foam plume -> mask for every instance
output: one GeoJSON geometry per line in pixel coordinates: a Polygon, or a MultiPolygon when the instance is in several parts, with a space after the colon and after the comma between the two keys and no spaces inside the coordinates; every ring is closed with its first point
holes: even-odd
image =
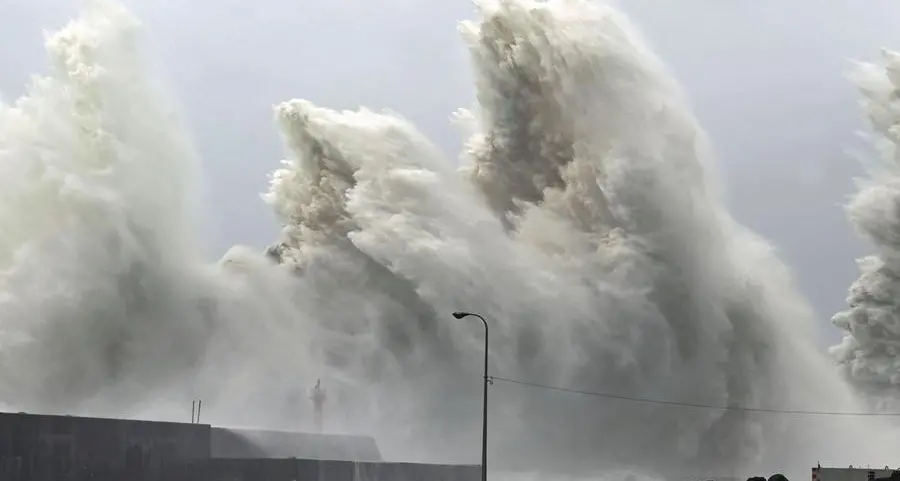
{"type": "Polygon", "coordinates": [[[849,308],[833,317],[833,323],[845,333],[842,343],[830,348],[845,375],[868,394],[875,405],[895,411],[898,406],[895,400],[900,384],[900,352],[896,345],[900,338],[900,305],[897,301],[900,266],[900,219],[897,214],[897,206],[900,201],[900,166],[897,147],[900,140],[897,133],[900,117],[896,97],[900,81],[900,53],[884,50],[881,64],[859,63],[851,76],[862,94],[861,105],[868,116],[872,130],[871,138],[881,161],[871,164],[868,177],[859,181],[859,190],[852,198],[846,208],[848,216],[858,232],[875,245],[877,253],[858,260],[861,273],[860,278],[851,285],[848,300],[849,308]]]}
{"type": "Polygon", "coordinates": [[[179,339],[188,339],[203,326],[180,322],[179,313],[193,301],[188,293],[196,288],[180,279],[194,255],[189,198],[195,165],[189,145],[172,126],[170,113],[157,107],[157,96],[138,60],[140,56],[135,37],[137,22],[117,4],[98,2],[81,18],[47,39],[47,49],[54,72],[48,77],[35,79],[26,95],[13,105],[0,106],[0,166],[3,186],[0,190],[0,265],[2,269],[4,338],[13,339],[18,348],[4,349],[4,398],[65,407],[95,394],[110,378],[150,386],[192,364],[190,352],[178,349],[179,339]],[[158,353],[151,356],[157,363],[152,368],[132,362],[156,342],[158,353]]]}
{"type": "MultiPolygon", "coordinates": [[[[321,377],[329,391],[329,430],[374,434],[388,459],[470,462],[479,454],[482,328],[448,316],[459,308],[483,314],[491,324],[490,368],[493,374],[530,382],[673,401],[767,408],[853,410],[857,400],[813,344],[811,313],[769,245],[730,219],[715,191],[708,143],[675,82],[619,13],[586,0],[480,1],[479,19],[460,26],[473,61],[478,102],[459,116],[472,124],[459,171],[412,124],[394,113],[338,112],[293,99],[274,108],[287,156],[264,197],[284,224],[278,240],[264,252],[236,246],[213,266],[198,258],[191,231],[195,160],[189,144],[164,110],[135,49],[133,20],[116,4],[99,3],[47,43],[56,69],[17,104],[0,112],[0,223],[3,294],[0,393],[13,408],[181,419],[189,399],[204,398],[204,418],[217,424],[310,428],[312,418],[305,391],[321,377]]],[[[495,468],[562,472],[580,477],[713,475],[749,469],[795,470],[802,476],[814,460],[842,462],[861,450],[862,423],[602,400],[499,384],[492,387],[490,453],[495,468]]]]}

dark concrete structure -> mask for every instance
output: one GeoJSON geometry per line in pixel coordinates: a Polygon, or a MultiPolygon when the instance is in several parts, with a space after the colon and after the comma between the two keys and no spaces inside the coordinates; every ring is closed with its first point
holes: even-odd
{"type": "Polygon", "coordinates": [[[381,455],[373,438],[364,437],[213,428],[209,425],[47,415],[0,413],[0,481],[341,481],[480,481],[480,466],[456,466],[382,462],[381,455]]]}
{"type": "Polygon", "coordinates": [[[188,459],[202,460],[210,458],[210,425],[205,425],[46,415],[0,413],[0,477],[4,480],[33,480],[37,481],[69,479],[87,468],[97,472],[136,472],[188,459]]]}
{"type": "Polygon", "coordinates": [[[325,461],[294,459],[213,459],[203,462],[186,463],[160,474],[159,481],[174,481],[480,481],[481,477],[480,466],[434,465],[403,463],[370,463],[339,461],[325,461]]]}
{"type": "Polygon", "coordinates": [[[293,458],[319,460],[377,462],[384,461],[373,437],[258,430],[232,429],[213,427],[211,431],[211,452],[213,458],[293,458]]]}

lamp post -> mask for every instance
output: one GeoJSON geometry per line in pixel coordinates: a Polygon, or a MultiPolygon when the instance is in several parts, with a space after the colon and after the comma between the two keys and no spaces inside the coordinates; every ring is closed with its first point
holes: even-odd
{"type": "Polygon", "coordinates": [[[484,362],[483,385],[483,398],[482,455],[482,481],[487,481],[487,419],[488,397],[488,387],[490,380],[488,373],[488,331],[489,333],[488,324],[484,317],[478,314],[460,311],[452,314],[455,319],[462,319],[468,317],[476,317],[480,319],[484,325],[485,333],[484,362]]]}

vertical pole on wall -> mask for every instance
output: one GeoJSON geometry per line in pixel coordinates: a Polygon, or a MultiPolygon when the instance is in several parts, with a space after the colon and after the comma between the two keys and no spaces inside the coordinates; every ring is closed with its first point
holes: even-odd
{"type": "Polygon", "coordinates": [[[199,423],[200,421],[200,417],[202,406],[202,399],[200,400],[198,400],[198,405],[197,412],[196,423],[199,423]]]}
{"type": "Polygon", "coordinates": [[[192,401],[191,422],[193,425],[195,418],[195,413],[196,401],[192,401]]]}

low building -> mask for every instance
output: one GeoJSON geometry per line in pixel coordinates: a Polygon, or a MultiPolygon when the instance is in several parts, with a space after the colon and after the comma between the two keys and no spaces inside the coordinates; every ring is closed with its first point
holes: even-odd
{"type": "Polygon", "coordinates": [[[882,469],[873,469],[868,467],[862,468],[853,466],[845,468],[815,467],[812,470],[811,481],[874,481],[880,479],[887,479],[891,478],[898,479],[897,475],[891,476],[898,470],[885,467],[882,469]]]}

